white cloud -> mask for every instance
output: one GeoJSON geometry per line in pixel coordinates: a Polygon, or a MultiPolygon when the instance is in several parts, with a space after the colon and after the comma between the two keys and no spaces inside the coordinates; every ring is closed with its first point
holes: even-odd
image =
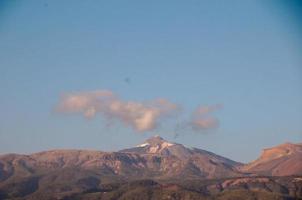
{"type": "Polygon", "coordinates": [[[121,99],[111,91],[103,90],[97,91],[83,92],[67,94],[63,95],[59,102],[57,106],[57,111],[65,113],[79,113],[88,118],[93,118],[96,114],[100,113],[105,117],[109,119],[113,118],[119,120],[124,124],[130,126],[135,130],[139,132],[143,132],[152,130],[156,128],[159,122],[160,118],[169,116],[179,109],[179,106],[165,99],[158,99],[150,101],[145,102],[125,101],[121,99]]]}
{"type": "Polygon", "coordinates": [[[217,119],[214,117],[210,116],[213,112],[217,110],[222,109],[222,105],[218,104],[217,105],[207,106],[199,106],[195,111],[192,116],[190,123],[190,124],[194,130],[201,130],[210,129],[218,127],[219,123],[218,119],[217,119]]]}

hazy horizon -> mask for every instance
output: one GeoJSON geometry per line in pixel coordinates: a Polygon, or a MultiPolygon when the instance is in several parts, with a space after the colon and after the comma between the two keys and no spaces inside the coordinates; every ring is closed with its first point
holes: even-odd
{"type": "Polygon", "coordinates": [[[81,1],[39,1],[28,1],[0,1],[0,153],[30,153],[53,149],[92,149],[106,151],[114,151],[137,145],[153,135],[159,135],[165,139],[191,147],[201,148],[240,162],[248,162],[258,158],[262,149],[287,142],[302,143],[302,92],[301,25],[299,13],[293,6],[282,1],[233,1],[229,3],[217,1],[151,1],[112,2],[98,1],[85,2],[81,1]]]}

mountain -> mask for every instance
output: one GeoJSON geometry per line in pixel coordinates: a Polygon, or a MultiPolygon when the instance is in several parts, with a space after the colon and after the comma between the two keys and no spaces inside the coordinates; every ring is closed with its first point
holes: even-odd
{"type": "Polygon", "coordinates": [[[134,147],[116,152],[110,152],[79,150],[54,150],[41,152],[28,155],[12,154],[0,155],[0,199],[44,199],[54,199],[145,199],[145,196],[141,197],[142,194],[148,194],[148,199],[240,199],[239,196],[247,197],[251,195],[257,199],[294,199],[302,197],[302,185],[301,166],[301,144],[285,144],[269,149],[265,149],[260,158],[246,165],[233,161],[205,150],[194,148],[188,148],[183,145],[167,141],[159,136],[155,136],[134,147]]]}
{"type": "Polygon", "coordinates": [[[139,155],[146,160],[152,161],[152,168],[157,172],[159,172],[161,177],[181,177],[181,176],[194,178],[211,178],[230,177],[243,175],[236,169],[242,164],[223,157],[207,151],[195,148],[188,148],[180,144],[168,142],[159,136],[155,136],[147,140],[141,144],[133,148],[123,150],[119,151],[123,153],[128,153],[132,154],[139,155]]]}
{"type": "Polygon", "coordinates": [[[180,144],[171,143],[158,136],[156,136],[147,140],[142,144],[136,147],[115,152],[107,152],[80,150],[56,150],[41,152],[29,155],[25,155],[9,154],[0,156],[0,180],[3,181],[11,177],[18,176],[24,177],[35,174],[46,173],[51,170],[70,168],[78,168],[86,170],[96,170],[100,173],[121,178],[134,178],[138,177],[145,178],[165,178],[174,177],[209,178],[232,177],[242,175],[237,169],[241,164],[207,151],[195,148],[191,149],[187,148],[180,144]]]}
{"type": "Polygon", "coordinates": [[[256,160],[246,165],[242,166],[241,171],[259,174],[263,175],[278,176],[298,175],[302,175],[302,144],[285,143],[271,148],[264,149],[260,157],[256,160]]]}

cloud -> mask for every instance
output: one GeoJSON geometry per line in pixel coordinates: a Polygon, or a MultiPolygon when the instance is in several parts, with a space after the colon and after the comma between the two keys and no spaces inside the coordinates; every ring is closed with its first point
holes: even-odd
{"type": "Polygon", "coordinates": [[[219,122],[218,121],[217,119],[212,117],[207,117],[209,118],[198,118],[191,121],[193,129],[197,130],[206,129],[210,129],[218,127],[219,122]]]}
{"type": "MultiPolygon", "coordinates": [[[[103,116],[108,122],[112,122],[112,120],[118,120],[123,124],[132,128],[138,132],[143,132],[155,130],[159,125],[161,120],[164,118],[170,117],[176,114],[180,111],[180,106],[165,99],[157,99],[143,102],[133,101],[126,101],[122,99],[117,95],[111,91],[107,90],[96,90],[98,91],[79,92],[66,94],[62,95],[61,99],[56,107],[56,111],[62,113],[80,114],[87,118],[93,118],[97,115],[103,116]]],[[[181,122],[176,123],[175,131],[178,134],[184,133],[190,131],[202,131],[217,128],[219,125],[219,120],[213,116],[213,112],[222,109],[223,105],[218,104],[214,105],[197,107],[189,119],[180,121],[181,122]]]]}
{"type": "Polygon", "coordinates": [[[219,122],[217,118],[211,116],[211,115],[214,111],[222,109],[223,106],[219,104],[215,104],[217,105],[205,106],[200,106],[196,109],[192,115],[191,119],[189,123],[194,130],[202,130],[211,129],[215,128],[219,126],[219,122]]]}
{"type": "Polygon", "coordinates": [[[129,101],[125,101],[121,99],[115,94],[111,91],[105,90],[97,90],[99,91],[82,92],[66,94],[62,96],[56,108],[57,111],[63,113],[76,113],[83,114],[84,117],[88,118],[92,118],[99,114],[100,114],[109,120],[112,119],[116,119],[120,121],[124,124],[131,127],[138,132],[142,132],[154,130],[158,125],[160,119],[171,115],[175,113],[175,111],[179,110],[179,106],[165,99],[157,99],[150,101],[143,102],[129,101]]]}

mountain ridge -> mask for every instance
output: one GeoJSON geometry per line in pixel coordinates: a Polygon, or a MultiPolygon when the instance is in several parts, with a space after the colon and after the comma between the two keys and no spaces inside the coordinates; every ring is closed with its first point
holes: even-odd
{"type": "Polygon", "coordinates": [[[280,199],[296,199],[288,197],[302,197],[302,160],[300,144],[284,144],[264,150],[263,154],[256,160],[247,164],[240,163],[208,151],[196,148],[188,148],[183,145],[167,141],[158,136],[147,139],[141,144],[134,147],[114,152],[72,149],[58,149],[39,152],[27,155],[17,154],[8,154],[0,155],[0,199],[62,199],[66,200],[73,199],[90,199],[90,193],[95,199],[144,199],[137,191],[143,189],[142,193],[148,191],[153,194],[154,199],[170,199],[164,195],[178,195],[180,199],[204,199],[208,196],[223,195],[235,195],[232,199],[239,199],[237,193],[244,197],[251,195],[266,196],[259,199],[275,199],[275,194],[280,199]],[[129,197],[120,198],[121,194],[129,197]],[[155,196],[159,193],[165,196],[155,196]],[[283,164],[287,163],[286,168],[283,164]],[[106,192],[110,193],[108,197],[106,192]],[[118,195],[112,197],[110,195],[118,195]]]}
{"type": "Polygon", "coordinates": [[[243,171],[247,171],[263,175],[277,176],[298,175],[302,175],[302,144],[300,143],[295,144],[287,142],[270,148],[266,148],[262,150],[260,157],[253,161],[245,165],[240,169],[243,171]]]}
{"type": "Polygon", "coordinates": [[[128,177],[136,176],[140,174],[144,177],[153,177],[151,178],[166,177],[185,176],[203,178],[214,178],[244,176],[249,174],[272,175],[276,176],[281,175],[300,175],[302,171],[302,144],[285,143],[271,148],[266,148],[258,159],[247,164],[243,164],[205,150],[196,148],[188,148],[181,144],[170,142],[157,135],[146,140],[142,143],[134,147],[114,152],[109,152],[92,150],[70,149],[57,149],[28,154],[4,154],[0,155],[0,174],[12,174],[11,169],[17,168],[31,169],[27,174],[31,171],[40,170],[46,170],[67,167],[80,167],[86,169],[105,169],[113,172],[113,175],[128,177]],[[289,163],[284,166],[284,163],[289,163]]]}

